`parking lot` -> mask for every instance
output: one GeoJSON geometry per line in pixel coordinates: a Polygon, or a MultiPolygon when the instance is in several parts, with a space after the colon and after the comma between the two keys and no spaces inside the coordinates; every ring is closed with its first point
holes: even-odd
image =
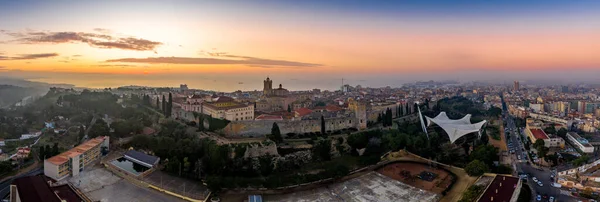
{"type": "Polygon", "coordinates": [[[174,197],[170,196],[148,188],[139,187],[105,169],[105,168],[100,165],[96,165],[80,173],[80,175],[69,178],[68,180],[71,184],[79,189],[91,199],[95,201],[109,202],[118,201],[130,201],[134,202],[139,201],[184,201],[174,197]]]}

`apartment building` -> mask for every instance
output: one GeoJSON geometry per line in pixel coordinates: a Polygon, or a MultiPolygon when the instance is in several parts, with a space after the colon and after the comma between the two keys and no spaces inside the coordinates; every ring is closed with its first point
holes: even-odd
{"type": "Polygon", "coordinates": [[[77,176],[87,166],[102,156],[101,152],[104,147],[108,152],[109,146],[109,136],[100,136],[90,140],[58,155],[52,157],[48,159],[44,160],[44,174],[53,179],[58,181],[70,175],[73,176],[77,176]]]}

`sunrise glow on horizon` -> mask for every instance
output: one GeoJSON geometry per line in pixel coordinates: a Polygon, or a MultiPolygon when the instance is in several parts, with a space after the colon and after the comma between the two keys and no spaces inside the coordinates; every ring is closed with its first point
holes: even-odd
{"type": "Polygon", "coordinates": [[[438,74],[459,75],[471,71],[518,71],[599,70],[600,63],[600,1],[581,1],[565,3],[561,1],[489,1],[474,4],[470,1],[460,0],[451,4],[444,1],[402,1],[398,3],[387,3],[352,1],[332,1],[327,3],[284,1],[259,1],[251,3],[244,1],[221,3],[214,1],[54,1],[4,1],[0,3],[0,51],[0,75],[43,75],[52,73],[117,75],[125,79],[129,75],[210,75],[214,78],[247,75],[259,78],[268,75],[299,75],[307,77],[337,73],[371,76],[433,72],[438,74]]]}

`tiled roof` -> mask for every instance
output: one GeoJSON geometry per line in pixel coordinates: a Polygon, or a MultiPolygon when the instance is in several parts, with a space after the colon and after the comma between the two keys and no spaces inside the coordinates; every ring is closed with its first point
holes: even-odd
{"type": "Polygon", "coordinates": [[[530,129],[531,132],[536,139],[548,139],[548,137],[544,131],[540,129],[530,129]]]}
{"type": "Polygon", "coordinates": [[[333,112],[342,110],[342,108],[338,106],[334,105],[328,105],[324,108],[328,111],[333,112]]]}
{"type": "Polygon", "coordinates": [[[312,110],[311,110],[307,108],[298,108],[300,109],[296,109],[295,112],[296,114],[297,112],[298,116],[304,116],[309,114],[312,113],[312,110]]]}
{"type": "Polygon", "coordinates": [[[60,165],[68,161],[69,157],[74,157],[79,155],[103,142],[106,137],[105,136],[101,136],[90,140],[73,148],[58,155],[52,157],[46,160],[49,162],[56,165],[60,165]]]}

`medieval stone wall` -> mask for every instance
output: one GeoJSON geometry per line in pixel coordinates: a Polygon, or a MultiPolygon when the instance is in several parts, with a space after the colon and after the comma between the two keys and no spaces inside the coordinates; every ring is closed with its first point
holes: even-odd
{"type": "MultiPolygon", "coordinates": [[[[284,120],[278,121],[268,120],[246,121],[240,121],[230,122],[225,128],[220,131],[228,137],[261,137],[271,133],[271,129],[274,122],[277,122],[281,133],[283,135],[290,133],[300,134],[314,132],[321,132],[321,119],[317,120],[284,120]]],[[[338,117],[325,119],[326,131],[333,131],[351,128],[359,128],[357,118],[353,116],[351,117],[338,117]]]]}

